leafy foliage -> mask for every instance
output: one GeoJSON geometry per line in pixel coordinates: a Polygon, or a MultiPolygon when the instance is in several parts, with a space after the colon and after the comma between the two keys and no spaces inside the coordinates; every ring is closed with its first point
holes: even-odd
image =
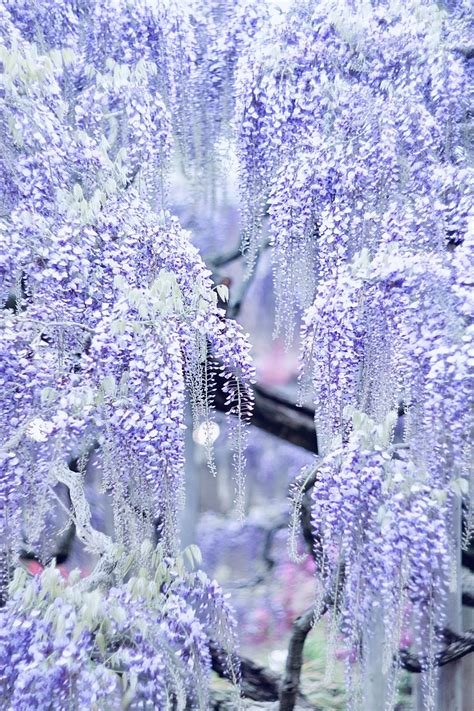
{"type": "Polygon", "coordinates": [[[208,642],[209,634],[228,651],[230,670],[233,664],[231,651],[236,641],[232,617],[221,592],[202,572],[186,573],[185,556],[192,557],[194,551],[190,549],[173,561],[145,540],[138,555],[127,557],[123,564],[129,577],[125,585],[87,591],[77,569],[65,582],[57,569],[49,567],[39,576],[26,581],[26,572],[18,568],[10,587],[11,597],[1,612],[1,666],[0,692],[7,709],[51,708],[51,698],[55,708],[95,709],[136,708],[152,704],[154,708],[170,708],[175,700],[176,708],[184,709],[187,702],[207,709],[207,685],[210,668],[208,642]]]}

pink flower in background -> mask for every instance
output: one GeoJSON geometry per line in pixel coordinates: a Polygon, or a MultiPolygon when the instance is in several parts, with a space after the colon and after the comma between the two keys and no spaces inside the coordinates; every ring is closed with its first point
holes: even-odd
{"type": "MultiPolygon", "coordinates": [[[[37,561],[33,560],[22,560],[21,562],[23,563],[28,571],[32,575],[38,575],[42,573],[44,569],[43,565],[37,561]]],[[[56,566],[57,570],[60,572],[62,577],[66,579],[69,577],[70,571],[63,565],[61,564],[56,566]]],[[[87,577],[90,571],[81,569],[81,578],[87,577]]]]}
{"type": "Polygon", "coordinates": [[[257,362],[257,370],[259,382],[266,385],[283,385],[288,383],[295,379],[298,373],[298,354],[294,352],[286,350],[283,342],[280,338],[273,345],[272,349],[267,349],[257,362]]]}
{"type": "Polygon", "coordinates": [[[33,575],[37,575],[41,573],[42,572],[44,568],[39,562],[32,560],[27,562],[26,563],[26,567],[28,571],[29,572],[33,575]]]}
{"type": "Polygon", "coordinates": [[[276,597],[284,609],[286,625],[289,629],[292,625],[296,616],[302,613],[311,603],[314,598],[314,563],[308,554],[306,561],[302,564],[297,564],[291,561],[286,561],[279,566],[277,572],[277,577],[281,582],[276,597]]]}
{"type": "Polygon", "coordinates": [[[269,611],[262,607],[255,609],[253,613],[251,622],[253,630],[251,635],[255,643],[261,643],[268,639],[270,634],[271,618],[269,611]]]}
{"type": "Polygon", "coordinates": [[[410,631],[408,629],[404,629],[402,632],[400,639],[400,649],[407,649],[411,646],[413,642],[413,638],[410,631]]]}

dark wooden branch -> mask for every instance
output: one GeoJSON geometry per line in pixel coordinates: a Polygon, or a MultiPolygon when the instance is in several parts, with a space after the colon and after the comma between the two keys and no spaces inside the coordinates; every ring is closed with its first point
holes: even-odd
{"type": "Polygon", "coordinates": [[[253,389],[255,394],[254,410],[250,423],[269,433],[316,454],[318,453],[317,437],[313,418],[308,416],[306,412],[289,401],[285,401],[281,398],[277,399],[265,388],[257,386],[253,389]]]}
{"type": "Polygon", "coordinates": [[[463,569],[461,573],[462,605],[468,607],[474,607],[474,575],[469,570],[463,569]]]}
{"type": "MultiPolygon", "coordinates": [[[[280,690],[282,680],[280,675],[267,668],[260,665],[246,657],[239,657],[240,671],[240,683],[242,696],[249,699],[260,702],[274,702],[279,700],[280,690]]],[[[225,660],[226,656],[215,643],[211,642],[210,647],[212,669],[222,678],[229,679],[229,674],[227,665],[225,660]]],[[[302,693],[297,693],[297,704],[304,708],[314,711],[322,711],[309,702],[302,693]]]]}
{"type": "Polygon", "coordinates": [[[258,265],[262,252],[270,245],[267,241],[258,250],[255,261],[250,271],[248,268],[244,270],[244,274],[241,282],[235,293],[230,292],[230,302],[225,315],[229,318],[236,318],[239,314],[245,299],[256,276],[258,265]]]}
{"type": "MultiPolygon", "coordinates": [[[[242,244],[240,239],[238,245],[234,248],[224,253],[220,254],[208,259],[209,266],[213,271],[229,264],[243,257],[242,244]]],[[[270,242],[267,240],[260,246],[260,253],[270,246],[270,242]]]]}
{"type": "Polygon", "coordinates": [[[248,698],[255,700],[266,701],[273,701],[278,698],[279,678],[277,674],[268,669],[259,665],[247,658],[241,658],[241,686],[243,695],[248,698]]]}
{"type": "MultiPolygon", "coordinates": [[[[316,454],[318,453],[317,439],[314,422],[314,413],[310,408],[300,407],[280,396],[273,393],[262,386],[254,386],[254,408],[250,423],[255,426],[277,437],[316,454]]],[[[223,412],[227,412],[226,395],[218,386],[215,395],[214,405],[217,410],[223,412]]]]}
{"type": "Polygon", "coordinates": [[[469,591],[463,591],[462,594],[462,605],[466,607],[474,607],[474,595],[469,591]]]}
{"type": "Polygon", "coordinates": [[[468,568],[472,572],[474,572],[474,553],[472,549],[466,550],[461,550],[461,562],[462,566],[468,568]]]}
{"type": "Polygon", "coordinates": [[[239,314],[244,301],[254,279],[257,267],[255,263],[253,270],[243,278],[235,294],[231,292],[230,301],[226,313],[227,317],[235,319],[239,314]]]}
{"type": "Polygon", "coordinates": [[[289,400],[282,395],[277,393],[275,393],[262,386],[255,385],[255,391],[261,394],[267,399],[275,404],[290,408],[290,409],[311,419],[314,424],[315,412],[313,408],[303,405],[298,405],[294,402],[289,400]]]}
{"type": "MultiPolygon", "coordinates": [[[[313,610],[309,610],[295,620],[291,637],[285,673],[283,677],[245,657],[239,658],[241,692],[244,697],[260,702],[280,702],[279,711],[292,711],[297,703],[307,708],[315,709],[299,691],[303,649],[305,640],[311,628],[313,610]]],[[[461,635],[445,630],[446,647],[436,656],[436,664],[441,667],[474,651],[474,629],[461,635]]],[[[222,678],[230,679],[226,656],[215,643],[210,644],[212,668],[222,678]]],[[[404,650],[399,653],[399,662],[404,669],[412,673],[422,673],[422,659],[404,650]]]]}
{"type": "MultiPolygon", "coordinates": [[[[280,678],[277,674],[245,657],[240,657],[239,663],[240,669],[240,682],[242,695],[256,701],[274,701],[278,700],[280,678]]],[[[210,647],[212,669],[222,678],[229,678],[229,673],[226,656],[216,644],[211,642],[210,647]]]]}
{"type": "Polygon", "coordinates": [[[300,521],[302,534],[309,553],[317,563],[317,559],[315,547],[316,539],[312,523],[312,501],[308,492],[306,492],[302,499],[300,517],[300,521]]]}
{"type": "Polygon", "coordinates": [[[240,242],[236,248],[232,249],[225,253],[216,255],[215,257],[209,259],[209,265],[213,270],[227,265],[239,259],[243,256],[240,242]]]}
{"type": "MultiPolygon", "coordinates": [[[[474,651],[474,629],[459,635],[450,631],[445,631],[444,635],[447,643],[445,648],[435,656],[435,664],[440,667],[459,659],[474,651]]],[[[423,659],[404,650],[399,653],[399,660],[402,667],[406,670],[413,673],[421,673],[423,668],[423,659]]]]}
{"type": "MultiPolygon", "coordinates": [[[[311,608],[303,614],[295,619],[290,639],[284,675],[282,680],[280,693],[279,706],[279,711],[293,711],[296,703],[299,690],[302,664],[303,662],[303,650],[306,638],[313,625],[314,617],[314,609],[311,608]]],[[[323,608],[323,615],[327,608],[323,608]]]]}

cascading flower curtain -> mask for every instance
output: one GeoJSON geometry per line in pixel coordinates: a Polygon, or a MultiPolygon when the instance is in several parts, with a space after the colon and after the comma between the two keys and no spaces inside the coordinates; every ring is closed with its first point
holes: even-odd
{"type": "Polygon", "coordinates": [[[179,553],[176,518],[183,492],[184,407],[190,396],[195,422],[212,418],[212,390],[222,374],[231,411],[237,497],[242,501],[245,433],[254,375],[247,341],[238,325],[219,308],[210,273],[169,207],[170,166],[177,156],[201,200],[213,207],[220,182],[222,139],[236,149],[243,250],[251,270],[261,247],[263,225],[268,224],[274,267],[277,328],[290,342],[300,330],[303,396],[315,404],[319,451],[313,495],[313,528],[322,596],[334,602],[330,637],[342,630],[351,652],[348,679],[352,707],[364,707],[364,677],[375,607],[382,610],[388,709],[395,703],[401,628],[410,615],[423,651],[426,707],[434,708],[434,659],[452,577],[452,511],[469,498],[472,367],[472,156],[468,145],[470,65],[463,48],[469,44],[470,10],[468,2],[344,0],[298,1],[277,12],[273,3],[231,2],[66,2],[5,0],[0,5],[2,88],[0,115],[2,359],[2,437],[0,487],[0,529],[3,587],[11,577],[21,551],[47,542],[58,483],[69,488],[77,534],[100,560],[90,578],[65,585],[52,570],[33,582],[16,571],[3,612],[1,692],[7,708],[23,708],[61,688],[58,709],[71,699],[81,709],[119,696],[119,675],[129,702],[147,701],[162,709],[172,701],[207,708],[208,637],[218,638],[229,652],[236,640],[230,613],[218,589],[198,573],[187,573],[179,553]],[[87,459],[92,450],[100,463],[104,483],[113,503],[115,538],[93,528],[82,484],[87,459]],[[141,546],[158,531],[160,547],[141,546]],[[155,621],[146,631],[141,621],[148,614],[155,621]]]}
{"type": "MultiPolygon", "coordinates": [[[[375,632],[376,608],[382,606],[389,708],[395,703],[398,652],[403,622],[409,609],[425,656],[425,694],[427,708],[434,704],[434,660],[449,587],[458,583],[452,579],[453,547],[452,515],[460,498],[470,493],[470,434],[472,426],[472,305],[467,286],[467,265],[473,266],[472,203],[473,173],[466,124],[468,120],[470,75],[465,55],[470,12],[466,4],[362,2],[295,2],[279,27],[265,25],[237,73],[237,138],[248,252],[252,260],[262,219],[267,211],[274,256],[277,330],[290,332],[302,318],[302,378],[315,405],[320,458],[313,494],[313,528],[325,595],[335,600],[333,630],[342,629],[350,649],[367,673],[364,647],[375,632]]],[[[353,704],[364,706],[364,677],[348,666],[353,704]]]]}
{"type": "Polygon", "coordinates": [[[188,572],[198,559],[192,549],[179,553],[178,515],[183,497],[184,438],[186,398],[190,396],[197,424],[212,417],[212,381],[218,374],[227,390],[230,411],[240,424],[232,442],[236,452],[236,486],[242,497],[244,422],[251,407],[253,371],[248,344],[237,323],[225,319],[210,275],[188,235],[167,208],[171,148],[175,142],[194,165],[197,138],[186,95],[186,80],[195,94],[199,75],[197,26],[205,22],[198,4],[194,15],[172,3],[154,9],[143,3],[34,3],[6,2],[0,6],[3,97],[0,106],[0,169],[3,187],[1,223],[2,365],[2,432],[0,494],[1,587],[7,599],[2,611],[0,697],[5,708],[23,709],[53,704],[55,708],[116,708],[119,703],[206,708],[210,668],[209,639],[221,644],[234,682],[238,674],[231,655],[237,641],[232,614],[219,587],[200,572],[188,572]],[[51,549],[55,506],[64,506],[57,486],[66,486],[72,507],[67,516],[83,546],[97,557],[97,565],[87,578],[64,580],[50,567],[38,579],[28,580],[18,565],[19,555],[34,550],[45,561],[51,549]],[[96,529],[84,488],[84,474],[92,453],[113,508],[114,537],[96,529]]]}

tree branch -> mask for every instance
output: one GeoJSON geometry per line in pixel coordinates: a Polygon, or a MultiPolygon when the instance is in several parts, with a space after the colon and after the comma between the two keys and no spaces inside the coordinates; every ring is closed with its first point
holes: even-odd
{"type": "MultiPolygon", "coordinates": [[[[314,622],[314,608],[311,608],[294,620],[292,633],[290,639],[284,675],[281,685],[279,704],[279,711],[293,711],[295,706],[299,690],[300,683],[301,669],[303,661],[303,650],[306,638],[312,627],[314,622]]],[[[328,605],[324,605],[321,611],[321,615],[325,613],[328,605]]]]}
{"type": "Polygon", "coordinates": [[[68,487],[73,513],[73,518],[77,535],[84,544],[88,550],[99,556],[98,561],[92,573],[77,584],[84,590],[89,590],[97,587],[112,584],[113,580],[113,573],[117,565],[118,555],[118,547],[110,537],[92,526],[91,520],[92,516],[89,503],[85,495],[82,473],[73,472],[65,462],[55,462],[53,466],[57,481],[68,487]]]}
{"type": "MultiPolygon", "coordinates": [[[[244,697],[257,701],[265,702],[280,701],[279,711],[293,711],[296,703],[306,708],[317,709],[299,691],[303,647],[312,622],[314,611],[309,610],[295,620],[290,642],[284,678],[244,656],[239,658],[241,690],[244,697]]],[[[445,634],[447,642],[445,649],[436,656],[436,664],[441,667],[474,651],[474,629],[459,636],[447,630],[445,634]]],[[[210,646],[212,668],[220,677],[229,679],[228,665],[225,660],[226,656],[214,642],[210,646]]],[[[404,669],[413,673],[422,673],[422,662],[419,657],[403,650],[399,655],[399,662],[404,669]]]]}
{"type": "MultiPolygon", "coordinates": [[[[239,661],[241,689],[243,696],[258,701],[275,701],[278,699],[280,678],[277,674],[245,657],[240,657],[239,661]]],[[[215,643],[211,642],[210,647],[212,668],[221,678],[229,678],[226,657],[215,643]]]]}
{"type": "MultiPolygon", "coordinates": [[[[293,403],[261,386],[255,385],[253,389],[255,398],[253,412],[250,424],[255,426],[277,437],[318,455],[318,447],[314,421],[314,412],[308,407],[299,407],[293,403]]],[[[229,408],[226,404],[226,395],[217,382],[214,404],[217,411],[227,412],[229,408]]]]}
{"type": "Polygon", "coordinates": [[[237,318],[246,297],[255,278],[260,258],[263,251],[269,246],[269,242],[266,242],[259,248],[253,265],[251,270],[244,270],[244,272],[241,283],[235,295],[231,294],[231,299],[226,312],[226,316],[229,318],[237,318]]]}
{"type": "Polygon", "coordinates": [[[474,554],[471,549],[467,550],[461,550],[461,562],[462,566],[468,568],[472,572],[474,572],[474,554]]]}
{"type": "MultiPolygon", "coordinates": [[[[450,631],[445,631],[445,638],[447,638],[447,644],[445,648],[435,656],[435,664],[440,667],[459,659],[474,651],[474,629],[459,635],[450,631]]],[[[399,654],[399,660],[402,667],[406,670],[413,673],[421,673],[424,667],[425,660],[402,649],[399,654]]]]}
{"type": "Polygon", "coordinates": [[[233,249],[228,251],[228,252],[216,255],[215,257],[209,260],[209,264],[210,268],[214,270],[231,263],[242,257],[241,242],[233,249]]]}
{"type": "Polygon", "coordinates": [[[474,595],[469,591],[464,591],[463,589],[462,594],[462,605],[466,607],[474,607],[474,595]]]}
{"type": "MultiPolygon", "coordinates": [[[[238,245],[234,248],[222,254],[218,254],[214,257],[208,259],[209,266],[213,271],[229,264],[243,257],[242,246],[242,242],[240,239],[238,245]]],[[[270,241],[266,240],[261,246],[259,251],[262,252],[270,246],[270,241]]]]}
{"type": "MultiPolygon", "coordinates": [[[[246,657],[241,657],[238,659],[240,667],[240,682],[242,697],[261,702],[273,702],[278,701],[280,692],[281,683],[281,679],[280,675],[265,667],[258,664],[246,657]]],[[[222,651],[215,643],[211,642],[210,646],[212,669],[222,678],[229,679],[228,667],[225,660],[227,656],[222,651]]],[[[304,695],[297,693],[297,701],[303,708],[312,709],[312,711],[322,711],[308,701],[304,695]]]]}

